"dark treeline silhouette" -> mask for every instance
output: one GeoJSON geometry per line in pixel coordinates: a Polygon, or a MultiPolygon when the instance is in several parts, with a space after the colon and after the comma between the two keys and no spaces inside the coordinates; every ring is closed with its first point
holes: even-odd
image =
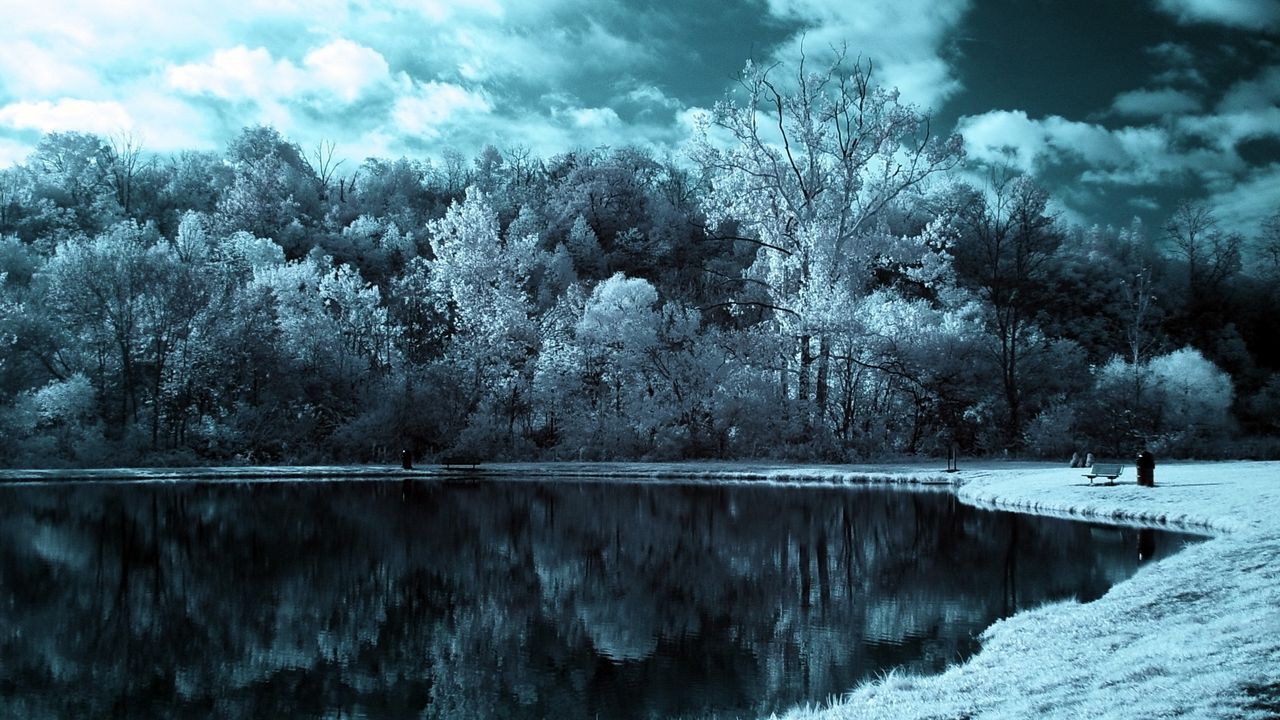
{"type": "Polygon", "coordinates": [[[868,67],[839,62],[815,75],[747,66],[737,91],[717,106],[678,159],[631,147],[582,150],[542,159],[518,147],[485,149],[472,159],[447,151],[440,161],[370,158],[358,166],[336,162],[332,144],[305,150],[267,126],[247,127],[223,151],[151,155],[134,140],[77,133],[47,134],[24,164],[0,171],[0,458],[6,465],[363,461],[394,461],[403,447],[424,459],[453,451],[507,458],[850,458],[960,451],[1066,457],[1078,449],[1105,455],[1275,456],[1280,450],[1280,351],[1271,323],[1280,304],[1280,212],[1249,237],[1227,231],[1211,206],[1184,204],[1160,228],[1075,226],[1054,216],[1048,194],[1029,178],[996,172],[977,189],[956,180],[964,162],[959,139],[932,136],[926,116],[873,84],[868,67]]]}

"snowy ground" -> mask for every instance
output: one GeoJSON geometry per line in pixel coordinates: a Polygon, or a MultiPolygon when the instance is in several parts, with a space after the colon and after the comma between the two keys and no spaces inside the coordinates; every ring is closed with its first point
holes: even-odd
{"type": "Polygon", "coordinates": [[[866,481],[955,484],[959,498],[974,505],[1045,514],[1200,530],[1217,537],[1163,557],[1092,603],[1061,602],[1021,613],[988,628],[980,654],[940,675],[917,678],[895,673],[856,689],[837,706],[793,710],[784,720],[828,720],[848,718],[1153,718],[1280,718],[1280,462],[1164,463],[1156,468],[1156,488],[1136,487],[1132,466],[1115,486],[1089,485],[1078,470],[1043,464],[996,464],[946,475],[939,466],[816,466],[740,463],[694,464],[597,463],[483,465],[477,473],[427,466],[411,472],[385,467],[232,468],[69,471],[0,471],[0,482],[234,480],[431,478],[463,472],[470,477],[621,479],[681,482],[763,482],[827,484],[866,481]]]}
{"type": "Polygon", "coordinates": [[[1218,718],[1280,718],[1280,463],[1231,462],[1158,465],[1155,488],[1136,487],[1131,467],[1117,486],[1089,486],[1078,470],[1021,468],[962,472],[958,496],[975,505],[1058,515],[1170,524],[1209,531],[1218,537],[1152,563],[1093,603],[1053,603],[997,623],[984,634],[982,652],[939,676],[916,678],[893,674],[860,688],[834,707],[794,710],[786,720],[853,718],[1144,718],[1167,717],[1218,718]]]}

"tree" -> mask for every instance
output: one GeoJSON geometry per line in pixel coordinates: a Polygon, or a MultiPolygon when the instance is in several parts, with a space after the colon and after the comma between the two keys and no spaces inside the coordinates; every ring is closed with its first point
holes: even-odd
{"type": "Polygon", "coordinates": [[[781,333],[797,340],[799,367],[792,372],[790,358],[784,358],[780,376],[785,389],[788,375],[796,376],[796,399],[806,406],[810,396],[813,337],[819,338],[815,415],[823,416],[834,309],[845,307],[869,286],[882,250],[892,237],[885,212],[911,194],[922,192],[927,178],[956,165],[961,155],[960,137],[933,138],[926,115],[901,102],[897,93],[873,85],[871,64],[859,62],[848,68],[842,51],[826,69],[811,74],[802,57],[787,87],[774,66],[763,68],[749,62],[739,80],[739,93],[717,104],[700,129],[694,154],[710,184],[702,204],[716,239],[754,245],[758,250],[739,297],[727,302],[738,308],[765,309],[781,333]],[[716,133],[730,137],[729,148],[715,145],[716,133]]]}
{"type": "Polygon", "coordinates": [[[92,232],[101,229],[118,217],[120,206],[115,204],[109,181],[112,156],[111,147],[97,135],[78,132],[54,132],[43,137],[28,160],[28,169],[34,173],[43,192],[61,207],[73,212],[79,229],[92,232]]]}
{"type": "Polygon", "coordinates": [[[650,423],[635,416],[640,395],[647,391],[647,382],[641,377],[646,356],[656,345],[659,316],[656,307],[658,294],[650,282],[618,273],[596,286],[588,298],[575,330],[575,337],[583,352],[585,393],[596,422],[597,441],[621,443],[634,448],[637,443],[623,441],[624,436],[643,437],[650,423]]]}
{"type": "Polygon", "coordinates": [[[149,243],[142,230],[132,223],[123,223],[94,238],[72,241],[60,245],[41,275],[50,305],[55,308],[73,336],[90,348],[97,362],[93,374],[102,399],[113,398],[116,407],[111,416],[117,429],[136,419],[139,407],[139,384],[138,357],[142,350],[142,321],[144,297],[155,277],[151,270],[149,243]]]}
{"type": "Polygon", "coordinates": [[[1028,384],[1024,381],[1023,370],[1031,355],[1044,350],[1045,345],[1035,323],[1040,288],[1044,285],[1046,268],[1061,239],[1047,208],[1048,194],[1026,176],[998,179],[989,199],[974,192],[965,213],[966,232],[956,250],[958,271],[969,279],[984,301],[989,313],[989,332],[994,342],[993,353],[1000,380],[1006,448],[1020,445],[1025,422],[1031,417],[1026,406],[1028,384]]]}
{"type": "Polygon", "coordinates": [[[135,201],[139,176],[149,170],[154,164],[154,158],[143,158],[141,141],[129,134],[123,133],[111,138],[104,156],[104,162],[107,178],[107,183],[114,193],[116,201],[126,216],[132,217],[135,209],[135,201]]]}
{"type": "Polygon", "coordinates": [[[451,205],[443,218],[429,223],[428,230],[434,258],[430,263],[429,282],[452,331],[446,356],[469,376],[466,391],[471,411],[476,411],[487,398],[493,410],[504,415],[507,440],[514,439],[515,421],[528,415],[528,362],[536,353],[538,339],[526,283],[538,257],[535,237],[505,238],[501,235],[497,216],[484,192],[468,187],[464,200],[451,205]]]}
{"type": "Polygon", "coordinates": [[[1177,255],[1184,259],[1187,264],[1188,283],[1193,304],[1203,299],[1205,294],[1217,289],[1220,284],[1240,269],[1242,237],[1235,233],[1226,233],[1219,228],[1217,219],[1209,206],[1202,203],[1186,202],[1179,206],[1165,226],[1166,235],[1177,255]]]}

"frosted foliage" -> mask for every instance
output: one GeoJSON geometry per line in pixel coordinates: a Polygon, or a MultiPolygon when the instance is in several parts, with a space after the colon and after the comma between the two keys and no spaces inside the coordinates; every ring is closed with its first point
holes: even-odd
{"type": "Polygon", "coordinates": [[[468,188],[463,202],[452,204],[443,218],[429,223],[428,230],[436,258],[431,263],[430,281],[434,292],[452,306],[453,319],[459,333],[453,350],[463,358],[483,358],[486,363],[504,357],[514,362],[525,354],[525,348],[536,346],[536,328],[530,320],[531,306],[525,286],[533,268],[541,259],[535,235],[505,239],[500,236],[498,217],[487,196],[481,190],[468,188]]]}
{"type": "Polygon", "coordinates": [[[34,397],[41,421],[49,423],[71,423],[90,419],[96,410],[96,393],[88,378],[82,374],[78,373],[64,380],[55,380],[37,391],[34,397]]]}
{"type": "Polygon", "coordinates": [[[1101,389],[1106,390],[1134,383],[1136,374],[1141,373],[1135,366],[1125,361],[1123,357],[1117,355],[1113,357],[1097,371],[1096,384],[1101,389]]]}
{"type": "Polygon", "coordinates": [[[658,298],[655,288],[646,280],[630,278],[621,273],[617,273],[597,286],[590,296],[582,318],[578,323],[577,332],[579,339],[587,343],[596,343],[619,348],[642,349],[653,345],[656,339],[657,313],[653,310],[658,298]]]}
{"type": "Polygon", "coordinates": [[[342,235],[353,247],[398,254],[404,258],[410,258],[417,254],[412,233],[402,233],[394,221],[383,221],[366,215],[362,215],[342,230],[342,235]]]}
{"type": "Polygon", "coordinates": [[[331,325],[320,308],[318,268],[312,262],[296,262],[278,266],[255,267],[251,288],[269,292],[274,301],[277,329],[280,334],[280,346],[285,349],[294,361],[306,366],[316,366],[324,355],[325,339],[330,336],[331,325]]]}
{"type": "Polygon", "coordinates": [[[927,140],[926,119],[916,108],[901,103],[896,92],[871,86],[869,69],[859,64],[849,69],[838,62],[816,74],[801,67],[792,75],[748,63],[740,77],[740,95],[718,103],[694,145],[694,156],[710,174],[711,188],[702,205],[713,228],[739,227],[739,234],[759,241],[759,252],[749,274],[770,286],[774,302],[795,313],[783,321],[818,329],[831,321],[825,315],[865,289],[877,259],[887,253],[903,257],[908,265],[922,264],[923,282],[941,275],[939,260],[922,261],[925,252],[941,247],[941,228],[931,228],[924,236],[907,238],[891,235],[884,226],[884,212],[922,190],[927,177],[956,163],[960,155],[960,139],[927,140]],[[718,141],[731,138],[728,149],[718,141]]]}
{"type": "Polygon", "coordinates": [[[249,270],[283,265],[285,261],[283,249],[276,243],[269,239],[256,237],[248,232],[238,231],[226,239],[220,246],[220,251],[225,261],[237,267],[249,270]]]}
{"type": "Polygon", "coordinates": [[[957,308],[939,309],[922,300],[906,299],[893,292],[881,290],[873,293],[856,305],[853,316],[861,330],[867,334],[893,340],[897,344],[912,346],[926,346],[946,338],[958,340],[976,336],[980,330],[980,324],[977,318],[978,310],[974,305],[962,305],[957,308]]]}
{"type": "Polygon", "coordinates": [[[193,211],[186,211],[182,216],[179,222],[178,230],[172,244],[179,257],[186,262],[193,262],[206,259],[210,253],[211,240],[208,227],[208,220],[203,214],[193,211]]]}
{"type": "MultiPolygon", "coordinates": [[[[0,328],[6,326],[12,318],[18,317],[22,309],[22,305],[9,301],[0,294],[0,328]]],[[[16,344],[18,337],[14,334],[0,329],[0,345],[0,349],[16,344]]],[[[8,276],[6,272],[0,272],[0,293],[5,289],[8,276]]],[[[4,369],[7,363],[6,358],[0,354],[0,370],[4,369]]]]}
{"type": "Polygon", "coordinates": [[[1196,350],[1188,347],[1151,360],[1149,367],[1150,377],[1162,403],[1166,424],[1175,427],[1206,426],[1222,427],[1226,424],[1233,397],[1231,378],[1196,350]]]}
{"type": "Polygon", "coordinates": [[[572,225],[567,241],[567,248],[574,261],[576,267],[580,272],[587,274],[599,268],[603,260],[603,252],[596,234],[584,218],[580,214],[572,225]]]}
{"type": "Polygon", "coordinates": [[[317,289],[323,306],[335,324],[346,349],[351,353],[367,359],[372,367],[386,367],[393,362],[392,342],[400,332],[389,322],[386,308],[382,305],[380,292],[377,287],[365,282],[356,269],[346,265],[340,265],[320,278],[317,289]]]}

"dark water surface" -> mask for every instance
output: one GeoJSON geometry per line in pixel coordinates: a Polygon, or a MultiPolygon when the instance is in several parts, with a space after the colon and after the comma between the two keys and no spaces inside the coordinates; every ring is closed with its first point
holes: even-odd
{"type": "Polygon", "coordinates": [[[948,494],[887,489],[500,482],[472,485],[391,482],[0,486],[0,717],[640,718],[753,716],[825,699],[892,667],[934,673],[976,651],[975,635],[1001,616],[1057,598],[1094,599],[1138,569],[1140,544],[1172,553],[1190,537],[977,510],[960,505],[948,494]]]}

